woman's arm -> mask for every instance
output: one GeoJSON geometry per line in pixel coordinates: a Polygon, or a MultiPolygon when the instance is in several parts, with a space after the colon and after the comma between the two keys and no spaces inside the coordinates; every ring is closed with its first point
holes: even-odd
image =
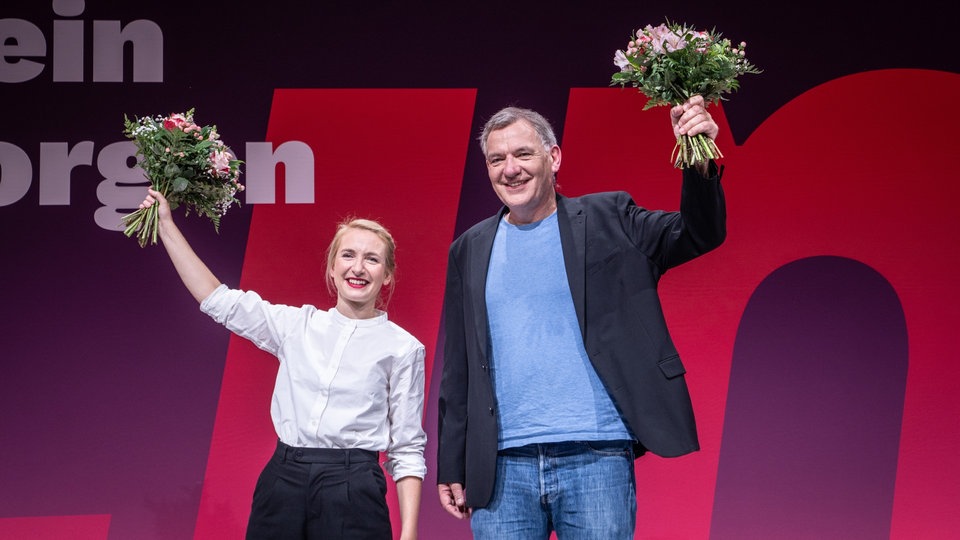
{"type": "Polygon", "coordinates": [[[162,194],[152,189],[148,189],[148,194],[144,201],[140,204],[140,208],[146,208],[158,203],[158,213],[159,223],[158,232],[163,244],[181,279],[194,298],[200,303],[216,289],[221,283],[197,255],[174,223],[168,202],[162,194]]]}
{"type": "Polygon", "coordinates": [[[418,531],[418,519],[421,500],[422,484],[422,479],[414,476],[407,476],[400,479],[396,482],[402,530],[401,530],[400,540],[416,540],[418,531]]]}

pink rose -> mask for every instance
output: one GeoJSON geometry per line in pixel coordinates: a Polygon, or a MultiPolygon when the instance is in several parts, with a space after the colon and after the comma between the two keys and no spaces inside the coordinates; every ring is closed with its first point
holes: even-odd
{"type": "Polygon", "coordinates": [[[184,115],[180,113],[171,115],[163,121],[163,127],[168,130],[172,130],[176,128],[182,128],[190,123],[184,115]]]}
{"type": "Polygon", "coordinates": [[[231,151],[223,149],[217,149],[212,152],[209,159],[212,172],[217,175],[224,176],[228,175],[230,171],[230,161],[235,159],[231,151]]]}

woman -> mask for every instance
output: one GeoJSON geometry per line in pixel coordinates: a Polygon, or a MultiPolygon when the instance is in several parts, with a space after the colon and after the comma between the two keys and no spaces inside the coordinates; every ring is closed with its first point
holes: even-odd
{"type": "Polygon", "coordinates": [[[337,295],[336,306],[325,312],[308,305],[297,307],[270,304],[254,292],[231,289],[220,282],[194,252],[173,221],[168,202],[159,192],[150,189],[140,208],[158,204],[159,236],[186,288],[200,304],[201,310],[234,332],[277,357],[280,363],[270,411],[278,437],[277,449],[257,480],[246,538],[393,538],[386,502],[386,482],[378,461],[378,451],[386,452],[385,469],[396,481],[402,526],[401,539],[415,539],[425,465],[423,454],[426,437],[421,425],[424,387],[424,346],[410,334],[387,319],[386,313],[378,308],[383,287],[392,285],[395,271],[394,242],[388,231],[375,221],[355,220],[339,225],[328,252],[326,279],[328,288],[337,295]]]}

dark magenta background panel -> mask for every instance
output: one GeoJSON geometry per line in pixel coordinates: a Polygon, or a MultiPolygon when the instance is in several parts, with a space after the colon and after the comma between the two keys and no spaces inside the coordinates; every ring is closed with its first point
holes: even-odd
{"type": "Polygon", "coordinates": [[[873,539],[887,536],[890,531],[907,369],[907,330],[899,299],[886,280],[864,264],[840,257],[823,256],[801,259],[783,266],[764,280],[751,297],[740,323],[732,361],[711,534],[716,539],[765,538],[873,539]]]}

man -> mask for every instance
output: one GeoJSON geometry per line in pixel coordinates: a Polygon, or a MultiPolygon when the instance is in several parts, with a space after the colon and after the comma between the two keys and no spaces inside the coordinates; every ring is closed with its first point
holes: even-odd
{"type": "MultiPolygon", "coordinates": [[[[442,506],[454,517],[469,518],[476,539],[547,539],[554,530],[559,538],[632,539],[635,527],[636,495],[633,460],[647,450],[667,458],[699,450],[692,408],[683,375],[685,371],[668,333],[655,287],[665,271],[720,246],[725,237],[725,207],[719,171],[713,161],[683,171],[680,212],[650,211],[637,206],[625,192],[594,194],[570,199],[556,193],[556,177],[562,154],[550,124],[535,111],[507,107],[489,119],[479,138],[493,188],[504,205],[498,214],[473,226],[451,244],[444,305],[446,338],[439,404],[438,489],[442,506]]],[[[719,129],[697,95],[669,112],[675,136],[704,134],[714,140],[719,129]]]]}

